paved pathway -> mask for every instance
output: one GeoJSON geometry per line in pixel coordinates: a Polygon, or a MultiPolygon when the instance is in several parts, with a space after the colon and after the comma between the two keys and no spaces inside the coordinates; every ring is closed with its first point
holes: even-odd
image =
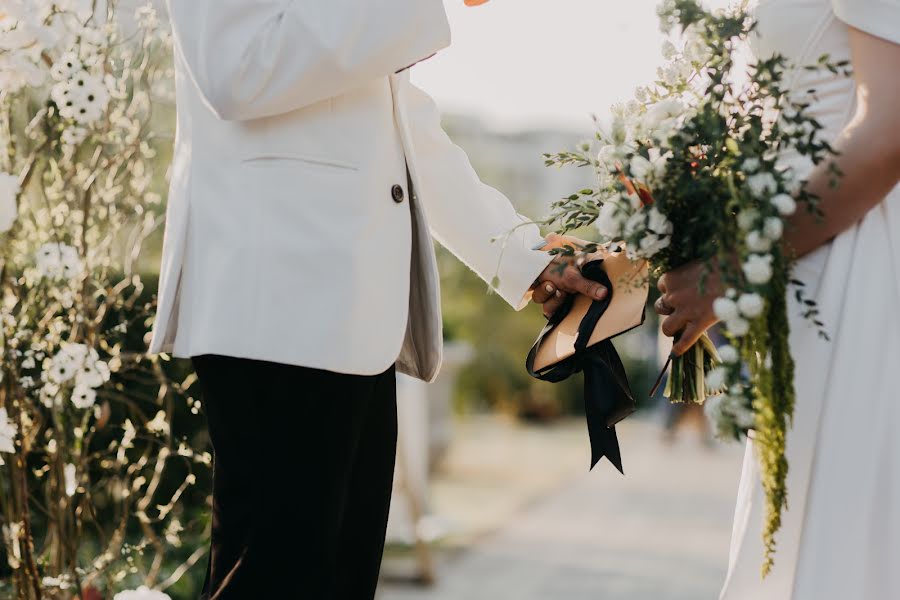
{"type": "Polygon", "coordinates": [[[400,583],[383,583],[379,600],[715,600],[726,566],[732,509],[742,449],[734,445],[707,450],[690,435],[670,446],[661,442],[656,424],[650,421],[632,420],[620,428],[627,477],[622,478],[610,465],[603,463],[590,474],[582,473],[507,519],[494,533],[482,537],[464,549],[440,556],[438,584],[428,589],[400,583]]]}

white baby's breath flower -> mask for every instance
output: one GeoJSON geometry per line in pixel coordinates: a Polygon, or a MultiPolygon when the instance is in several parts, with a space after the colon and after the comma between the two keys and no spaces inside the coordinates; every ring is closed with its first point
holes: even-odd
{"type": "Polygon", "coordinates": [[[663,57],[667,60],[669,60],[674,57],[677,51],[673,43],[669,40],[665,40],[662,45],[661,52],[663,57]]]}
{"type": "Polygon", "coordinates": [[[765,307],[764,299],[759,294],[753,293],[745,293],[747,294],[742,294],[737,303],[741,313],[748,318],[755,318],[761,315],[765,307]]]}
{"type": "Polygon", "coordinates": [[[763,232],[766,238],[773,241],[779,240],[783,234],[783,221],[778,217],[769,217],[765,219],[763,227],[763,232]]]}
{"type": "Polygon", "coordinates": [[[749,332],[750,324],[748,321],[740,317],[738,317],[725,321],[725,326],[728,332],[737,337],[742,337],[749,332]]]}
{"type": "Polygon", "coordinates": [[[736,301],[726,297],[721,297],[714,300],[713,305],[713,310],[717,318],[722,321],[729,321],[739,317],[739,311],[736,301]]]}
{"type": "Polygon", "coordinates": [[[773,194],[777,191],[777,182],[772,173],[766,172],[762,172],[747,177],[747,183],[753,195],[757,197],[764,197],[773,194]]]}
{"type": "Polygon", "coordinates": [[[141,586],[134,590],[128,590],[117,593],[112,600],[171,600],[170,596],[162,592],[150,589],[145,586],[141,586]]]}
{"type": "Polygon", "coordinates": [[[772,244],[772,240],[758,231],[749,231],[745,239],[747,247],[751,252],[760,253],[768,252],[771,248],[772,244]]]}
{"type": "Polygon", "coordinates": [[[771,202],[782,216],[791,216],[796,210],[796,202],[792,196],[787,194],[777,194],[771,198],[770,202],[771,202]]]}
{"type": "Polygon", "coordinates": [[[752,254],[747,258],[746,262],[742,265],[742,269],[745,276],[750,283],[756,285],[762,285],[769,282],[773,274],[772,263],[772,255],[752,254]]]}
{"type": "Polygon", "coordinates": [[[717,348],[717,353],[724,364],[732,364],[737,363],[740,359],[739,351],[733,346],[728,343],[717,348]]]}
{"type": "Polygon", "coordinates": [[[8,232],[11,229],[17,218],[17,198],[20,191],[19,178],[4,172],[0,172],[0,233],[8,232]]]}

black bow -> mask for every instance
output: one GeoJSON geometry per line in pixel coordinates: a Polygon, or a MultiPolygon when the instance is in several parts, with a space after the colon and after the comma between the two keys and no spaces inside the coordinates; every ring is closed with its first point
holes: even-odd
{"type": "Polygon", "coordinates": [[[545,337],[562,321],[572,308],[575,296],[569,295],[563,305],[552,315],[531,349],[526,360],[526,368],[531,376],[544,381],[559,382],[578,372],[584,372],[584,390],[585,410],[592,453],[591,470],[604,455],[624,475],[619,446],[614,425],[636,411],[636,406],[623,365],[610,339],[588,346],[588,342],[599,320],[607,309],[612,299],[613,287],[600,259],[585,264],[582,269],[583,276],[604,285],[608,291],[604,299],[593,301],[579,326],[573,355],[539,372],[534,371],[534,362],[537,350],[545,337]]]}

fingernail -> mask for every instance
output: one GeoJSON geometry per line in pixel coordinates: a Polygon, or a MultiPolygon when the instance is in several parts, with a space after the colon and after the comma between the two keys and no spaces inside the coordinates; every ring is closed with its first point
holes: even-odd
{"type": "Polygon", "coordinates": [[[558,298],[562,296],[562,294],[558,289],[555,293],[555,296],[558,298]]]}
{"type": "Polygon", "coordinates": [[[602,287],[597,290],[596,295],[597,299],[602,299],[606,296],[607,292],[607,288],[602,287]]]}
{"type": "Polygon", "coordinates": [[[553,293],[554,291],[554,287],[553,285],[548,283],[548,284],[545,285],[545,290],[549,293],[553,293]]]}

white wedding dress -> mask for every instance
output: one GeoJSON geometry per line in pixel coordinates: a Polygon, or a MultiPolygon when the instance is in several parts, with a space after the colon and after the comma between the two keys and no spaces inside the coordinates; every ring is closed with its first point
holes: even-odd
{"type": "MultiPolygon", "coordinates": [[[[800,316],[800,307],[791,298],[791,346],[796,365],[797,406],[787,445],[789,506],[779,533],[775,567],[765,581],[761,577],[764,500],[752,441],[748,443],[737,501],[728,573],[720,600],[900,600],[900,190],[898,186],[860,222],[829,244],[799,261],[794,275],[807,284],[807,294],[817,300],[831,341],[820,340],[815,329],[800,316]]],[[[826,53],[834,60],[849,58],[848,25],[900,44],[900,2],[890,0],[763,0],[757,8],[760,34],[753,50],[760,58],[778,51],[799,65],[810,64],[826,53]]],[[[789,78],[790,89],[800,91],[816,88],[818,97],[811,110],[832,139],[839,133],[855,109],[855,87],[851,79],[797,69],[789,78]]],[[[886,73],[887,77],[900,77],[900,73],[886,73]]]]}

